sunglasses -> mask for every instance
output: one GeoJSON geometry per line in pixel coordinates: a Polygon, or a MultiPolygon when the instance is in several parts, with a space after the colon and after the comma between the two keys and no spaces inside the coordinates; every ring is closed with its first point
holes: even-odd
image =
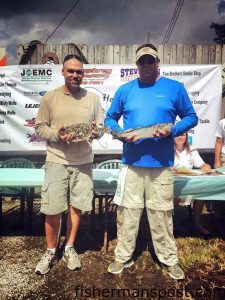
{"type": "Polygon", "coordinates": [[[82,75],[83,74],[83,70],[79,69],[78,70],[74,69],[67,69],[66,72],[70,73],[68,74],[72,74],[76,73],[78,75],[82,75]]]}
{"type": "Polygon", "coordinates": [[[151,64],[155,63],[156,60],[153,56],[149,55],[144,55],[138,59],[137,63],[142,66],[146,64],[151,64]]]}

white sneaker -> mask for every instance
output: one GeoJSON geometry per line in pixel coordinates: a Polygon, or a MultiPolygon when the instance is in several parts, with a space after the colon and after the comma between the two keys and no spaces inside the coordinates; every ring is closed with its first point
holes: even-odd
{"type": "Polygon", "coordinates": [[[78,255],[74,248],[75,247],[69,247],[68,249],[64,251],[63,257],[63,261],[65,261],[67,266],[70,270],[76,270],[81,268],[81,263],[78,255]]]}
{"type": "Polygon", "coordinates": [[[116,261],[112,262],[109,266],[108,265],[107,272],[113,274],[118,274],[122,272],[124,268],[126,268],[131,267],[134,263],[134,262],[132,259],[131,261],[124,263],[120,263],[116,261]]]}
{"type": "Polygon", "coordinates": [[[175,266],[166,266],[166,270],[168,271],[170,277],[177,280],[183,280],[185,277],[184,273],[180,266],[177,264],[173,265],[175,266]]]}
{"type": "Polygon", "coordinates": [[[54,264],[56,264],[57,260],[57,258],[55,254],[51,251],[50,250],[46,250],[44,254],[41,259],[37,265],[35,269],[36,274],[41,275],[43,275],[47,273],[54,264]]]}

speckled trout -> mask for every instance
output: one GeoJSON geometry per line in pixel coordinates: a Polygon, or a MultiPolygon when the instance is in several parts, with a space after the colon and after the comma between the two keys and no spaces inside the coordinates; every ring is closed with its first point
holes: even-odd
{"type": "Polygon", "coordinates": [[[98,132],[100,136],[104,133],[108,133],[112,134],[114,138],[125,138],[133,136],[137,136],[141,138],[149,138],[154,137],[154,135],[157,131],[162,130],[168,131],[172,129],[173,123],[162,123],[149,126],[141,128],[135,128],[137,129],[122,132],[114,131],[107,127],[104,127],[103,125],[83,123],[79,123],[60,129],[59,134],[62,135],[72,133],[74,138],[73,139],[74,142],[77,142],[85,140],[89,140],[90,138],[94,138],[93,134],[93,130],[98,132]]]}
{"type": "Polygon", "coordinates": [[[155,134],[159,131],[163,130],[164,131],[170,131],[173,125],[173,123],[159,123],[161,124],[157,124],[145,127],[139,128],[135,128],[137,129],[121,132],[117,132],[113,131],[113,135],[115,135],[119,137],[120,138],[127,138],[132,136],[136,136],[140,138],[150,138],[154,137],[154,133],[155,134]]]}
{"type": "Polygon", "coordinates": [[[93,131],[94,131],[98,132],[99,136],[106,132],[106,127],[102,126],[104,125],[89,123],[77,123],[79,124],[74,124],[70,126],[65,127],[59,130],[59,133],[60,135],[71,134],[69,133],[73,134],[73,142],[77,142],[85,140],[88,140],[95,137],[93,135],[93,131]]]}

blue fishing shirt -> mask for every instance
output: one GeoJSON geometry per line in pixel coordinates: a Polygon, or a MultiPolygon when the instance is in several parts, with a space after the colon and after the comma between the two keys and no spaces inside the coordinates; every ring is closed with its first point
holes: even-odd
{"type": "Polygon", "coordinates": [[[138,167],[143,167],[156,168],[173,166],[174,162],[174,137],[178,136],[186,132],[198,124],[198,118],[192,105],[188,95],[182,84],[177,81],[164,77],[160,77],[157,81],[152,84],[142,84],[139,79],[133,80],[121,86],[116,92],[114,98],[105,118],[105,125],[113,130],[121,132],[130,129],[135,129],[161,123],[173,123],[171,136],[164,138],[153,138],[141,139],[140,141],[128,143],[123,140],[123,146],[122,163],[138,167]],[[118,121],[123,115],[123,129],[119,126],[118,121]],[[175,125],[175,121],[177,116],[181,119],[175,125]]]}

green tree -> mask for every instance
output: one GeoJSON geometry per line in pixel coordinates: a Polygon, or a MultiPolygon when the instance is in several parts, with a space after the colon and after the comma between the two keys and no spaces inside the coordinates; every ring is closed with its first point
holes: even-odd
{"type": "Polygon", "coordinates": [[[221,24],[213,23],[210,25],[210,29],[213,29],[215,31],[216,37],[215,36],[214,41],[218,44],[222,45],[225,44],[225,24],[221,24]]]}

